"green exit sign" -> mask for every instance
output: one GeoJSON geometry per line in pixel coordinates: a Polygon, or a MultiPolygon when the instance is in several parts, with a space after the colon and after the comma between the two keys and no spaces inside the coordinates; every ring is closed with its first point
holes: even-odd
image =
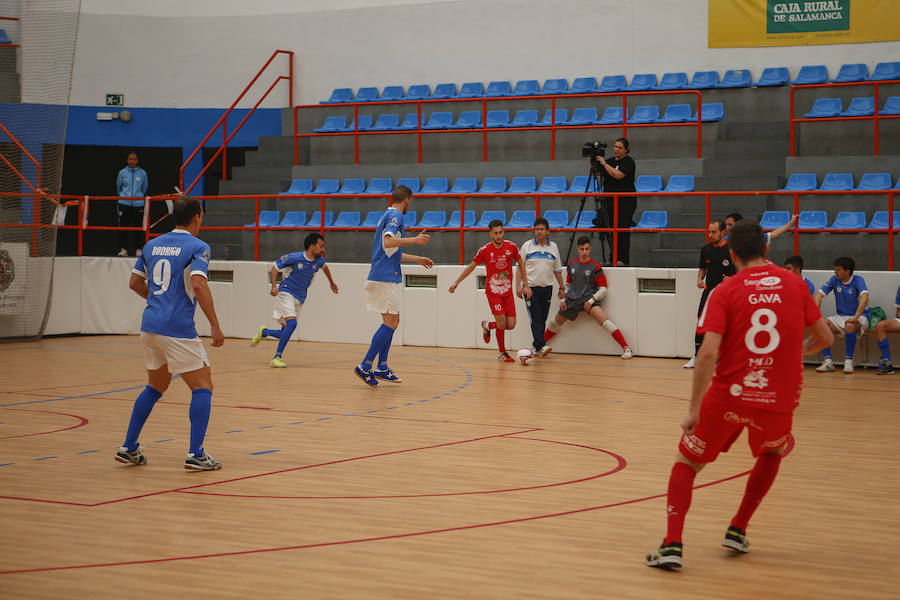
{"type": "Polygon", "coordinates": [[[124,106],[124,94],[106,94],[106,106],[124,106]]]}

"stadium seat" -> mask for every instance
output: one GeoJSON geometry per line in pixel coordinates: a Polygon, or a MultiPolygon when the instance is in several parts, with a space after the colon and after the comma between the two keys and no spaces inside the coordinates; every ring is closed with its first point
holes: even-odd
{"type": "Polygon", "coordinates": [[[453,194],[471,194],[476,192],[477,188],[477,180],[473,177],[464,177],[462,178],[457,178],[449,192],[453,194]]]}
{"type": "Polygon", "coordinates": [[[850,173],[829,173],[825,175],[819,190],[843,191],[852,190],[854,185],[853,180],[853,175],[850,173]]]}
{"type": "Polygon", "coordinates": [[[572,86],[567,92],[571,94],[584,93],[592,93],[597,91],[597,82],[595,77],[579,77],[574,80],[572,86]]]}
{"type": "MultiPolygon", "coordinates": [[[[407,113],[402,122],[396,130],[416,130],[418,126],[417,125],[417,113],[407,113]]],[[[425,123],[426,115],[423,113],[421,116],[421,124],[424,125],[425,123]]]]}
{"type": "MultiPolygon", "coordinates": [[[[475,210],[466,210],[465,212],[462,227],[469,228],[473,226],[475,222],[475,210]]],[[[460,212],[456,209],[451,215],[445,227],[456,228],[460,228],[460,212]]]]}
{"type": "MultiPolygon", "coordinates": [[[[372,130],[373,126],[373,115],[359,115],[359,131],[368,131],[372,130]]],[[[355,123],[352,120],[349,127],[350,132],[354,130],[355,123]]]]}
{"type": "Polygon", "coordinates": [[[646,229],[651,228],[655,229],[660,228],[666,228],[668,225],[668,216],[666,211],[644,210],[638,222],[634,227],[646,229]]]}
{"type": "Polygon", "coordinates": [[[869,81],[882,80],[893,80],[900,79],[900,61],[895,62],[883,62],[876,64],[876,65],[872,73],[868,78],[869,81]]]}
{"type": "Polygon", "coordinates": [[[787,183],[783,190],[788,191],[808,191],[816,189],[818,185],[816,175],[813,173],[795,173],[790,175],[787,183]]]}
{"type": "Polygon", "coordinates": [[[776,229],[785,225],[790,222],[791,215],[790,211],[771,211],[767,210],[763,214],[759,222],[760,226],[765,230],[769,230],[776,229]]]}
{"type": "Polygon", "coordinates": [[[567,181],[565,176],[549,176],[543,178],[540,185],[536,191],[539,193],[560,193],[565,192],[567,185],[567,181]]]}
{"type": "Polygon", "coordinates": [[[433,211],[426,211],[419,222],[417,227],[424,228],[434,228],[445,227],[447,220],[447,216],[445,211],[431,210],[433,211]]]}
{"type": "Polygon", "coordinates": [[[555,115],[552,114],[551,109],[547,109],[544,114],[543,119],[536,124],[539,126],[543,126],[560,125],[564,123],[568,120],[568,113],[567,109],[559,109],[555,109],[555,115]],[[551,123],[551,119],[555,116],[555,123],[551,123]]]}
{"type": "Polygon", "coordinates": [[[440,194],[448,192],[449,187],[449,182],[447,177],[430,177],[426,179],[420,193],[427,194],[440,194]]]}
{"type": "Polygon", "coordinates": [[[851,211],[840,211],[836,216],[832,224],[828,229],[865,229],[867,220],[865,212],[851,211]]]}
{"type": "MultiPolygon", "coordinates": [[[[691,120],[691,108],[689,104],[673,104],[667,106],[663,117],[657,122],[664,123],[686,122],[691,120]]],[[[695,116],[693,120],[697,120],[695,116]]]]}
{"type": "Polygon", "coordinates": [[[320,179],[313,193],[314,194],[336,194],[340,187],[340,180],[332,179],[320,179]]]}
{"type": "Polygon", "coordinates": [[[511,84],[507,81],[493,81],[488,84],[488,87],[483,95],[486,97],[500,97],[509,96],[511,93],[511,84]]]}
{"type": "Polygon", "coordinates": [[[314,133],[329,133],[347,131],[347,121],[346,117],[340,116],[328,116],[325,121],[322,127],[313,129],[314,133]]]}
{"type": "Polygon", "coordinates": [[[694,73],[690,83],[685,87],[688,89],[706,89],[717,88],[719,81],[719,75],[717,71],[699,71],[694,73]]]}
{"type": "Polygon", "coordinates": [[[349,178],[345,179],[340,189],[335,193],[342,194],[359,194],[364,193],[366,185],[364,178],[349,178]]]}
{"type": "Polygon", "coordinates": [[[694,191],[694,175],[673,175],[670,176],[666,186],[663,191],[666,192],[690,192],[694,191]]]}
{"type": "Polygon", "coordinates": [[[459,116],[457,122],[448,126],[448,129],[463,129],[482,128],[482,115],[481,111],[462,111],[459,116]]]}
{"type": "Polygon", "coordinates": [[[864,173],[861,178],[856,188],[858,190],[887,190],[891,188],[891,177],[890,173],[864,173]]]}
{"type": "Polygon", "coordinates": [[[577,211],[573,217],[573,220],[569,227],[580,229],[594,228],[593,220],[597,217],[597,210],[583,210],[580,215],[580,219],[577,211]],[[579,221],[576,223],[576,218],[579,221]]]}
{"type": "Polygon", "coordinates": [[[457,87],[455,83],[443,83],[437,85],[432,93],[429,97],[431,99],[448,99],[457,97],[457,87]]]}
{"type": "Polygon", "coordinates": [[[398,178],[395,186],[405,186],[411,190],[414,194],[419,192],[421,188],[421,183],[419,178],[398,178]]]}
{"type": "Polygon", "coordinates": [[[511,96],[526,96],[538,94],[540,90],[540,83],[536,80],[522,80],[517,82],[512,92],[511,96]]]}
{"type": "Polygon", "coordinates": [[[645,105],[643,106],[636,106],[632,115],[627,121],[629,124],[654,123],[659,120],[659,106],[655,105],[645,105]]]}
{"type": "Polygon", "coordinates": [[[828,79],[828,74],[826,66],[822,65],[815,65],[813,66],[807,65],[801,67],[796,78],[789,83],[792,85],[798,85],[819,84],[826,83],[828,79]]]}
{"type": "Polygon", "coordinates": [[[485,90],[484,85],[480,82],[467,82],[462,85],[458,94],[458,98],[479,98],[484,96],[485,90]]]}
{"type": "Polygon", "coordinates": [[[655,74],[635,74],[626,89],[628,91],[646,91],[655,89],[657,84],[657,78],[655,74]]]}
{"type": "MultiPolygon", "coordinates": [[[[719,102],[713,103],[702,103],[702,109],[701,122],[716,122],[724,119],[724,108],[723,103],[719,102]]],[[[690,120],[696,121],[697,119],[696,111],[690,120]]]]}
{"type": "Polygon", "coordinates": [[[386,86],[382,91],[382,93],[379,99],[381,101],[397,101],[402,99],[404,94],[404,90],[402,86],[386,86]]]}
{"type": "MultiPolygon", "coordinates": [[[[321,211],[316,211],[312,213],[312,214],[307,224],[307,227],[318,228],[322,226],[321,211]]],[[[332,226],[334,219],[334,215],[333,211],[325,211],[325,220],[324,225],[327,227],[332,226]]]]}
{"type": "Polygon", "coordinates": [[[356,94],[353,98],[353,102],[365,102],[374,101],[378,99],[378,92],[377,88],[373,87],[363,87],[359,88],[356,94]]]}
{"type": "Polygon", "coordinates": [[[769,67],[764,69],[760,77],[760,79],[752,84],[755,87],[782,86],[788,84],[790,78],[787,67],[769,67]]]}
{"type": "Polygon", "coordinates": [[[399,128],[400,123],[399,114],[380,114],[377,118],[372,128],[373,131],[395,130],[399,128]]]}
{"type": "Polygon", "coordinates": [[[816,229],[823,229],[827,228],[827,211],[801,211],[798,220],[798,227],[801,230],[816,229]]]}
{"type": "Polygon", "coordinates": [[[627,86],[627,81],[625,75],[611,75],[609,76],[604,76],[601,80],[601,82],[597,89],[597,92],[615,92],[624,91],[627,86]]]}
{"type": "Polygon", "coordinates": [[[11,44],[12,42],[8,36],[4,29],[0,29],[0,44],[11,44]]]}
{"type": "Polygon", "coordinates": [[[527,109],[525,110],[519,110],[513,119],[509,124],[508,127],[533,127],[538,125],[538,111],[533,109],[527,109]]]}
{"type": "Polygon", "coordinates": [[[507,193],[532,193],[536,191],[536,177],[523,176],[513,178],[507,191],[507,193]]]}
{"type": "Polygon", "coordinates": [[[505,226],[506,220],[506,215],[505,211],[491,210],[483,211],[479,220],[474,227],[477,228],[487,228],[492,220],[500,220],[505,226]]]}
{"type": "Polygon", "coordinates": [[[430,86],[422,84],[423,85],[413,85],[409,87],[406,93],[403,97],[404,100],[416,100],[427,99],[431,94],[430,86]]]}
{"type": "MultiPolygon", "coordinates": [[[[888,211],[876,211],[873,215],[871,222],[868,227],[868,229],[888,229],[889,225],[889,215],[888,211]]],[[[893,217],[894,229],[900,229],[900,211],[895,211],[893,217]]]]}
{"type": "MultiPolygon", "coordinates": [[[[280,212],[276,210],[263,210],[259,212],[259,227],[277,227],[279,224],[280,216],[280,212]]],[[[254,227],[255,223],[245,224],[244,227],[254,227]]]]}
{"type": "Polygon", "coordinates": [[[408,210],[404,215],[404,227],[407,228],[416,226],[417,218],[417,212],[413,210],[408,210]]]}
{"type": "Polygon", "coordinates": [[[453,124],[453,116],[452,112],[435,112],[430,115],[426,124],[421,128],[430,130],[439,129],[446,129],[453,124]]]}
{"type": "Polygon", "coordinates": [[[477,193],[480,194],[492,194],[505,193],[507,189],[507,182],[505,177],[485,177],[481,186],[477,193]]]}
{"type": "Polygon", "coordinates": [[[358,227],[360,224],[361,216],[359,211],[344,211],[339,213],[334,222],[333,227],[358,227]]]}
{"type": "Polygon", "coordinates": [[[884,106],[879,110],[879,115],[893,115],[900,114],[900,96],[891,96],[886,99],[884,106]]]}
{"type": "Polygon", "coordinates": [[[589,176],[585,175],[579,175],[574,177],[567,193],[576,193],[585,194],[587,185],[587,192],[589,193],[598,191],[597,189],[596,180],[592,179],[589,180],[589,176]]]}
{"type": "Polygon", "coordinates": [[[364,221],[362,222],[361,227],[367,227],[372,228],[377,227],[378,223],[383,215],[385,214],[385,211],[371,211],[368,212],[364,221]]]}
{"type": "Polygon", "coordinates": [[[599,124],[621,124],[623,120],[623,115],[624,111],[622,106],[610,106],[605,108],[603,114],[600,119],[596,121],[599,124]]]}
{"type": "Polygon", "coordinates": [[[565,125],[588,125],[595,124],[597,120],[597,109],[594,107],[585,107],[581,108],[576,108],[573,112],[571,117],[568,121],[563,123],[565,125]]]}
{"type": "Polygon", "coordinates": [[[278,226],[279,227],[302,227],[306,225],[306,215],[305,211],[286,211],[284,216],[278,226]]]}
{"type": "Polygon", "coordinates": [[[820,118],[837,117],[843,110],[842,102],[840,98],[817,98],[814,103],[812,110],[803,116],[807,118],[820,118]]]}
{"type": "Polygon", "coordinates": [[[843,64],[840,68],[838,75],[830,81],[833,83],[838,83],[864,81],[868,76],[868,68],[866,64],[859,63],[857,64],[843,64]]]}
{"type": "Polygon", "coordinates": [[[487,112],[486,117],[486,128],[497,128],[509,126],[509,110],[492,110],[487,112]]]}
{"type": "Polygon", "coordinates": [[[334,89],[329,99],[324,101],[320,101],[320,104],[352,102],[353,96],[353,90],[350,88],[338,88],[334,89]]]}
{"type": "Polygon", "coordinates": [[[568,227],[569,222],[568,211],[564,210],[548,210],[544,212],[544,217],[548,222],[550,228],[555,229],[568,227]]]}
{"type": "Polygon", "coordinates": [[[506,225],[507,228],[528,228],[530,229],[534,227],[535,218],[535,211],[520,210],[513,212],[508,223],[506,225]]]}
{"type": "Polygon", "coordinates": [[[661,191],[663,187],[662,178],[660,175],[642,175],[637,177],[635,184],[635,191],[642,193],[655,193],[661,191]]]}
{"type": "Polygon", "coordinates": [[[670,73],[665,73],[660,80],[658,85],[655,88],[659,90],[675,90],[684,89],[687,85],[688,82],[686,73],[682,72],[674,72],[670,73]]]}
{"type": "Polygon", "coordinates": [[[281,194],[308,194],[312,192],[313,188],[313,181],[310,179],[296,179],[292,181],[290,188],[281,194]]]}
{"type": "Polygon", "coordinates": [[[391,178],[372,178],[369,183],[364,193],[369,194],[390,194],[393,189],[393,183],[391,178]]]}
{"type": "Polygon", "coordinates": [[[734,88],[751,87],[751,79],[749,70],[745,69],[734,69],[726,71],[722,79],[721,83],[717,84],[716,88],[734,88]]]}
{"type": "Polygon", "coordinates": [[[568,81],[565,79],[558,78],[556,79],[549,79],[545,81],[539,93],[540,95],[563,94],[568,93],[568,81]]]}
{"type": "Polygon", "coordinates": [[[873,116],[875,109],[874,97],[855,97],[851,99],[848,109],[840,113],[840,116],[873,116]]]}

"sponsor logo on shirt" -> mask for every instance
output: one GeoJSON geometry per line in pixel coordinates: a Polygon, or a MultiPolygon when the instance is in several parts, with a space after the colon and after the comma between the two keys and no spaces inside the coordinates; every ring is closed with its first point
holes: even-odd
{"type": "Polygon", "coordinates": [[[762,430],[762,428],[755,423],[752,418],[746,417],[741,417],[735,413],[729,411],[724,415],[724,419],[728,422],[746,425],[754,428],[758,430],[762,430]]]}
{"type": "Polygon", "coordinates": [[[743,390],[742,389],[741,385],[735,383],[730,387],[729,391],[731,395],[736,397],[740,396],[743,390]]]}
{"type": "Polygon", "coordinates": [[[776,440],[763,442],[761,445],[761,448],[776,448],[784,445],[787,440],[787,435],[780,437],[776,440]]]}
{"type": "Polygon", "coordinates": [[[691,434],[682,436],[682,441],[689,451],[699,456],[702,456],[705,450],[706,442],[693,434],[691,434]]]}
{"type": "Polygon", "coordinates": [[[765,374],[766,370],[764,369],[753,371],[749,371],[743,380],[743,386],[750,388],[765,389],[768,385],[769,381],[765,374]]]}

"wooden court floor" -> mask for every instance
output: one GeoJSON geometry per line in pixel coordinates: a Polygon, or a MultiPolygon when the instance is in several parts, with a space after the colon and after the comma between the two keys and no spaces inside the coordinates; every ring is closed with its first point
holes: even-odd
{"type": "Polygon", "coordinates": [[[377,599],[469,598],[842,598],[897,598],[900,476],[895,464],[900,448],[900,375],[877,377],[871,369],[849,375],[808,373],[794,431],[797,442],[750,527],[751,553],[734,558],[718,545],[742,494],[751,460],[744,439],[698,476],[685,534],[685,568],[674,574],[644,567],[643,555],[657,546],[664,534],[666,485],[691,382],[681,360],[553,355],[528,367],[498,363],[491,351],[405,347],[392,349],[391,364],[405,382],[370,390],[350,372],[365,348],[351,344],[291,343],[285,355],[287,370],[267,367],[275,342],[251,349],[246,340],[227,340],[223,348],[209,348],[215,386],[207,449],[225,465],[221,471],[194,473],[181,468],[187,448],[189,391],[177,380],[154,411],[141,437],[149,463],[139,468],[114,462],[135,397],[145,382],[141,346],[135,335],[59,338],[0,346],[0,598],[354,598],[377,599]]]}

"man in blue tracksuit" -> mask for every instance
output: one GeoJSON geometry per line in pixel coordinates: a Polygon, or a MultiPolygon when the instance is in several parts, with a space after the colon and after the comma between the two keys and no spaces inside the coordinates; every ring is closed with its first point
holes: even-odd
{"type": "MultiPolygon", "coordinates": [[[[136,152],[130,152],[127,158],[127,166],[120,170],[117,177],[117,193],[120,198],[117,205],[118,213],[118,223],[120,227],[141,227],[143,223],[144,206],[148,188],[147,172],[138,166],[138,158],[136,152]]],[[[139,232],[133,231],[121,231],[119,235],[120,249],[116,256],[127,256],[131,253],[139,255],[144,239],[138,238],[139,232]]]]}

